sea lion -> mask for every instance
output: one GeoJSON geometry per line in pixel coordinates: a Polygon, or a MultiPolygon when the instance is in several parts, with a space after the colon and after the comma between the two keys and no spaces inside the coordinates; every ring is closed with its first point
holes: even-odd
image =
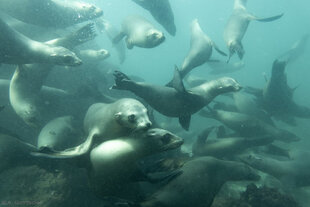
{"type": "Polygon", "coordinates": [[[212,156],[221,159],[225,158],[230,160],[234,158],[235,155],[241,153],[245,150],[252,147],[262,146],[267,145],[273,142],[274,138],[269,135],[253,137],[250,138],[246,137],[235,137],[223,138],[208,140],[209,133],[213,130],[213,127],[209,127],[200,134],[197,138],[195,142],[192,147],[193,154],[196,156],[212,156]]]}
{"type": "Polygon", "coordinates": [[[137,182],[140,178],[140,171],[137,167],[137,162],[143,158],[150,155],[161,152],[179,148],[183,143],[183,139],[165,129],[152,128],[137,137],[122,137],[104,142],[93,149],[90,153],[90,158],[91,168],[90,177],[92,189],[99,195],[106,197],[110,196],[117,197],[124,199],[129,199],[128,196],[132,196],[137,197],[137,193],[128,190],[134,182],[137,182]]]}
{"type": "Polygon", "coordinates": [[[13,29],[8,25],[0,18],[0,27],[1,31],[0,36],[0,63],[15,64],[40,63],[61,65],[74,66],[79,66],[82,62],[73,52],[63,47],[53,46],[43,43],[32,40],[18,32],[13,29]]]}
{"type": "Polygon", "coordinates": [[[179,73],[178,69],[175,69],[175,74],[172,83],[173,83],[173,87],[162,86],[154,85],[143,82],[136,82],[131,80],[124,74],[119,71],[115,71],[115,85],[111,88],[121,90],[128,90],[142,98],[153,108],[165,116],[174,117],[178,117],[181,125],[184,129],[189,130],[191,115],[195,113],[211,102],[215,97],[223,93],[237,91],[241,89],[241,87],[233,78],[226,77],[211,81],[190,89],[191,90],[185,90],[184,86],[179,73]]]}
{"type": "MultiPolygon", "coordinates": [[[[116,101],[110,104],[98,103],[91,105],[86,113],[84,120],[84,130],[88,135],[84,143],[75,147],[67,149],[63,151],[55,151],[50,148],[42,148],[42,152],[48,157],[61,157],[66,158],[77,157],[88,153],[91,149],[94,144],[103,142],[107,140],[112,139],[123,136],[129,136],[131,133],[139,131],[144,131],[150,128],[152,124],[149,119],[147,114],[147,110],[143,104],[138,101],[134,99],[127,98],[123,98],[116,101]]],[[[42,153],[41,156],[45,155],[42,153]]]]}
{"type": "Polygon", "coordinates": [[[211,111],[202,110],[199,114],[205,117],[215,119],[223,123],[223,124],[239,133],[241,136],[250,137],[264,135],[271,135],[277,140],[284,142],[291,142],[298,141],[301,139],[293,133],[283,129],[279,129],[254,117],[249,115],[236,112],[232,112],[220,110],[211,109],[211,111]]]}
{"type": "Polygon", "coordinates": [[[80,144],[82,132],[83,131],[79,130],[77,121],[76,120],[75,121],[73,116],[62,116],[64,117],[59,117],[54,119],[50,121],[44,126],[40,132],[39,137],[38,135],[37,148],[39,149],[42,147],[47,147],[51,148],[55,150],[62,150],[78,145],[76,144],[80,144]]]}
{"type": "Polygon", "coordinates": [[[4,134],[0,134],[0,161],[1,159],[0,168],[0,172],[16,165],[30,163],[33,159],[32,157],[32,160],[30,154],[31,152],[35,152],[37,151],[36,147],[30,144],[24,142],[15,137],[4,134]]]}
{"type": "Polygon", "coordinates": [[[163,26],[170,35],[175,36],[176,32],[176,27],[174,21],[174,15],[170,5],[169,0],[133,0],[134,2],[150,12],[151,14],[157,22],[163,26]]]}
{"type": "Polygon", "coordinates": [[[170,181],[167,185],[160,189],[144,202],[140,203],[140,207],[186,207],[190,206],[201,207],[210,207],[215,197],[220,190],[223,184],[224,184],[228,181],[249,180],[258,180],[259,177],[255,171],[246,165],[238,162],[220,160],[210,157],[199,157],[185,163],[181,169],[182,170],[182,174],[170,181]]]}
{"type": "Polygon", "coordinates": [[[240,92],[236,93],[233,93],[232,95],[233,101],[237,111],[238,112],[250,115],[255,117],[265,122],[274,126],[276,126],[275,125],[269,114],[258,105],[252,97],[250,97],[244,93],[240,92]]]}
{"type": "Polygon", "coordinates": [[[145,48],[152,48],[157,46],[163,42],[164,42],[165,38],[164,34],[160,31],[155,28],[151,23],[142,17],[140,16],[128,16],[123,20],[122,25],[122,29],[120,33],[114,38],[113,43],[115,44],[119,42],[122,38],[126,36],[126,40],[127,48],[131,49],[135,46],[145,48]]]}
{"type": "Polygon", "coordinates": [[[101,9],[94,5],[88,3],[77,1],[48,0],[1,0],[0,9],[1,10],[15,18],[27,23],[36,25],[44,27],[53,27],[62,28],[66,27],[89,20],[102,16],[103,12],[101,9]]]}
{"type": "Polygon", "coordinates": [[[209,60],[212,54],[212,47],[222,55],[227,56],[226,54],[219,49],[216,45],[202,30],[197,19],[194,19],[191,24],[191,35],[190,50],[188,54],[184,60],[181,68],[180,71],[181,78],[183,78],[194,68],[199,66],[203,64],[209,60]]]}
{"type": "Polygon", "coordinates": [[[235,0],[234,5],[233,12],[231,16],[229,18],[224,30],[224,39],[229,50],[229,57],[227,61],[228,62],[234,53],[237,52],[239,59],[242,59],[244,55],[244,49],[242,44],[242,40],[245,34],[249,24],[251,20],[254,20],[264,22],[270,22],[278,19],[282,17],[284,15],[282,14],[278,15],[267,18],[259,18],[251,14],[246,10],[246,6],[247,0],[235,0]]]}
{"type": "MultiPolygon", "coordinates": [[[[44,102],[45,102],[41,94],[41,90],[44,83],[48,75],[54,66],[53,64],[20,64],[16,69],[11,80],[10,85],[10,102],[12,106],[15,111],[28,125],[33,126],[40,126],[43,122],[42,117],[44,117],[45,113],[44,111],[48,111],[51,109],[46,109],[44,102]]],[[[54,46],[62,46],[67,48],[72,49],[76,46],[86,42],[93,39],[96,35],[93,29],[93,24],[87,24],[81,28],[76,31],[69,34],[63,37],[51,40],[46,42],[46,44],[54,46]]]]}
{"type": "Polygon", "coordinates": [[[309,186],[310,182],[309,175],[310,177],[310,170],[309,172],[310,166],[308,161],[303,157],[298,159],[292,160],[281,161],[267,157],[254,154],[246,154],[241,156],[240,155],[240,160],[252,167],[267,173],[281,180],[283,184],[292,187],[302,187],[309,186]]]}
{"type": "Polygon", "coordinates": [[[274,60],[272,68],[272,73],[271,77],[267,82],[263,90],[259,89],[255,89],[249,88],[246,91],[256,96],[257,100],[257,104],[264,110],[266,111],[272,116],[287,123],[292,125],[296,125],[294,117],[305,118],[310,118],[310,107],[300,105],[294,102],[293,97],[295,88],[290,88],[287,83],[287,77],[285,73],[285,68],[287,63],[284,61],[274,60]]]}
{"type": "MultiPolygon", "coordinates": [[[[119,34],[119,32],[108,20],[101,17],[102,18],[98,18],[95,20],[97,28],[98,28],[101,33],[105,32],[107,35],[110,41],[112,42],[115,37],[119,34]]],[[[115,43],[113,48],[116,50],[119,60],[119,61],[121,64],[125,61],[126,55],[126,51],[124,41],[119,41],[116,45],[115,43]]]]}
{"type": "Polygon", "coordinates": [[[97,65],[99,61],[102,61],[110,57],[110,52],[104,49],[95,50],[91,49],[85,49],[83,50],[79,50],[77,53],[77,54],[83,61],[84,62],[96,62],[97,65]]]}

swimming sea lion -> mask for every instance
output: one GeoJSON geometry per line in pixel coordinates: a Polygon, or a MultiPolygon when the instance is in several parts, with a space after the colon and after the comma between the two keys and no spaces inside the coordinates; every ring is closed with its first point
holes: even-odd
{"type": "Polygon", "coordinates": [[[257,180],[260,178],[255,171],[246,165],[238,162],[220,160],[210,157],[199,157],[185,163],[181,169],[182,170],[182,174],[175,178],[145,201],[140,204],[141,207],[186,207],[190,206],[201,207],[210,207],[215,197],[220,190],[223,184],[224,184],[228,181],[249,180],[257,180]]]}
{"type": "Polygon", "coordinates": [[[229,92],[237,91],[241,89],[241,87],[234,79],[226,77],[211,81],[190,89],[191,90],[185,90],[184,86],[177,68],[172,82],[174,87],[161,86],[149,84],[144,82],[136,82],[130,79],[124,74],[119,71],[115,71],[115,85],[111,88],[122,90],[128,90],[142,98],[153,108],[165,116],[174,117],[178,117],[181,125],[184,129],[189,130],[191,115],[195,113],[208,104],[217,96],[224,93],[229,92]]]}
{"type": "Polygon", "coordinates": [[[262,146],[267,145],[273,142],[275,140],[269,135],[253,137],[247,138],[249,137],[231,137],[208,140],[208,136],[214,127],[209,127],[200,134],[195,142],[192,147],[193,154],[196,156],[212,156],[221,159],[225,158],[230,160],[234,158],[235,155],[241,153],[245,150],[252,147],[262,146]]]}
{"type": "Polygon", "coordinates": [[[176,27],[174,21],[174,15],[170,5],[169,0],[133,0],[134,2],[150,12],[151,14],[157,22],[161,24],[168,32],[170,34],[175,37],[176,31],[176,27]]]}
{"type": "Polygon", "coordinates": [[[293,187],[302,187],[309,186],[310,182],[310,170],[309,172],[310,167],[309,162],[306,161],[304,157],[298,159],[292,160],[281,161],[264,156],[253,154],[247,154],[240,156],[241,160],[252,167],[267,173],[277,178],[282,181],[282,183],[288,186],[293,187]]]}
{"type": "MultiPolygon", "coordinates": [[[[28,124],[32,126],[40,126],[43,122],[42,118],[45,114],[44,110],[49,112],[50,108],[46,109],[44,102],[47,101],[43,99],[41,92],[42,87],[48,75],[55,65],[51,64],[20,64],[16,69],[11,80],[10,85],[10,102],[13,108],[18,115],[28,124]]],[[[62,46],[67,48],[72,49],[76,46],[86,42],[94,38],[96,35],[93,29],[93,24],[87,24],[81,28],[76,31],[69,34],[63,37],[51,40],[45,43],[52,46],[62,46]]]]}
{"type": "Polygon", "coordinates": [[[233,93],[232,95],[233,101],[237,111],[238,112],[250,115],[255,117],[274,126],[274,123],[269,114],[258,105],[255,101],[255,99],[253,99],[244,93],[240,92],[236,93],[233,93]]]}
{"type": "MultiPolygon", "coordinates": [[[[97,27],[101,33],[106,32],[107,35],[110,41],[114,41],[113,40],[119,33],[119,32],[108,20],[101,17],[102,18],[97,18],[95,22],[97,27]]],[[[124,41],[119,41],[116,45],[115,43],[113,48],[116,50],[119,60],[121,64],[125,61],[126,55],[126,51],[124,41]]]]}
{"type": "Polygon", "coordinates": [[[163,33],[155,28],[151,23],[142,17],[138,16],[128,16],[123,20],[122,25],[122,29],[120,33],[114,38],[113,43],[115,44],[119,42],[122,38],[126,36],[126,40],[127,48],[131,49],[135,46],[145,48],[152,48],[157,46],[162,43],[165,39],[165,37],[163,33]]]}
{"type": "Polygon", "coordinates": [[[99,63],[97,62],[102,61],[110,57],[110,52],[104,49],[95,50],[91,49],[84,50],[79,50],[77,53],[77,54],[81,59],[87,63],[88,62],[94,62],[99,63]]]}
{"type": "MultiPolygon", "coordinates": [[[[143,104],[138,101],[134,99],[127,98],[123,98],[118,100],[111,104],[97,103],[90,106],[85,116],[84,121],[84,130],[88,135],[84,143],[75,147],[67,149],[63,151],[54,151],[49,148],[44,148],[42,149],[47,157],[56,157],[67,158],[80,156],[85,154],[89,152],[94,144],[95,143],[100,143],[107,140],[112,139],[123,136],[128,136],[133,132],[140,131],[144,131],[150,128],[152,124],[149,119],[147,114],[147,110],[143,104]]],[[[40,154],[43,156],[45,154],[40,154]]]]}
{"type": "Polygon", "coordinates": [[[122,137],[104,142],[93,149],[90,153],[91,173],[90,173],[92,189],[100,196],[109,197],[107,196],[119,197],[123,199],[130,199],[127,197],[132,196],[137,197],[137,193],[127,190],[132,187],[131,185],[141,179],[139,175],[139,170],[137,167],[137,163],[140,159],[153,154],[178,148],[182,145],[183,139],[168,131],[163,129],[153,128],[155,129],[150,129],[137,137],[122,137]]]}
{"type": "Polygon", "coordinates": [[[295,125],[295,117],[304,118],[310,118],[310,107],[300,105],[294,102],[293,97],[295,88],[290,88],[287,83],[287,77],[285,72],[285,68],[287,63],[284,61],[274,60],[272,68],[272,73],[271,77],[267,82],[263,89],[264,90],[258,89],[248,88],[246,91],[256,96],[258,106],[262,107],[263,110],[267,111],[270,115],[291,125],[295,125]]]}
{"type": "Polygon", "coordinates": [[[224,33],[224,39],[228,48],[230,53],[229,56],[227,63],[236,51],[240,59],[242,59],[244,54],[244,50],[243,46],[241,42],[245,34],[249,24],[251,20],[254,20],[264,22],[268,22],[276,20],[282,17],[284,15],[282,14],[278,15],[267,18],[259,18],[251,14],[246,10],[246,6],[247,0],[235,0],[234,5],[234,7],[232,15],[230,16],[225,28],[224,33]]]}
{"type": "Polygon", "coordinates": [[[184,60],[181,68],[180,71],[181,78],[183,78],[194,68],[199,66],[203,64],[209,60],[212,54],[212,48],[216,49],[221,55],[227,56],[225,53],[218,49],[218,48],[215,44],[202,30],[199,24],[197,19],[194,19],[191,24],[191,37],[190,50],[187,56],[184,60]]]}
{"type": "Polygon", "coordinates": [[[96,6],[88,3],[77,1],[48,0],[1,0],[0,9],[1,10],[15,18],[27,23],[36,25],[44,27],[53,27],[62,28],[66,27],[89,20],[99,17],[103,14],[102,10],[96,6]]]}
{"type": "Polygon", "coordinates": [[[80,140],[82,133],[81,129],[79,131],[78,125],[72,116],[62,116],[64,117],[59,117],[54,119],[50,121],[44,126],[40,132],[39,137],[38,135],[37,148],[39,149],[42,147],[47,147],[51,148],[55,150],[63,150],[77,145],[82,140],[80,140]]]}
{"type": "Polygon", "coordinates": [[[15,64],[40,63],[73,66],[78,66],[83,62],[71,51],[62,47],[56,46],[51,46],[47,44],[35,41],[30,39],[18,32],[13,29],[8,25],[0,18],[0,27],[1,31],[0,36],[0,63],[15,64]]]}
{"type": "Polygon", "coordinates": [[[199,114],[205,117],[215,119],[223,123],[223,124],[239,133],[241,136],[250,137],[264,135],[271,135],[277,140],[284,142],[291,142],[298,141],[301,139],[293,133],[283,129],[279,129],[271,125],[260,120],[253,116],[236,112],[232,112],[220,110],[211,109],[211,111],[202,110],[199,114]]]}

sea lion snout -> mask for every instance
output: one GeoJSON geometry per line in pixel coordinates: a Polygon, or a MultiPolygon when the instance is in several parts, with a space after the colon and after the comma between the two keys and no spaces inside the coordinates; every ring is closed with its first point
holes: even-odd
{"type": "Polygon", "coordinates": [[[139,131],[146,131],[151,128],[152,124],[150,121],[146,121],[144,122],[138,123],[136,130],[139,131]]]}

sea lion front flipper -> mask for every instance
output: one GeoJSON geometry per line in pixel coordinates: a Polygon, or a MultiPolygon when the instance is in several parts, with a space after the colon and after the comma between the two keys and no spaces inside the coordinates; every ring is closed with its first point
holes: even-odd
{"type": "Polygon", "coordinates": [[[262,22],[269,22],[274,21],[280,18],[285,14],[283,12],[282,14],[270,17],[264,18],[259,18],[253,15],[250,15],[249,13],[250,19],[262,22]]]}
{"type": "Polygon", "coordinates": [[[125,74],[117,70],[115,72],[114,70],[113,76],[114,74],[115,84],[110,88],[113,89],[124,90],[128,89],[128,83],[133,83],[133,81],[125,74]]]}
{"type": "Polygon", "coordinates": [[[126,35],[124,32],[121,32],[113,38],[112,43],[115,44],[116,44],[123,39],[126,35]]]}
{"type": "Polygon", "coordinates": [[[183,116],[179,117],[179,123],[181,124],[182,128],[186,130],[187,132],[189,129],[191,117],[191,115],[186,115],[188,116],[183,116]]]}
{"type": "Polygon", "coordinates": [[[220,54],[224,56],[227,56],[227,54],[218,48],[218,47],[212,40],[212,44],[215,50],[220,54]]]}
{"type": "Polygon", "coordinates": [[[127,37],[125,42],[126,42],[127,49],[133,49],[134,45],[133,45],[131,40],[128,38],[127,37]]]}

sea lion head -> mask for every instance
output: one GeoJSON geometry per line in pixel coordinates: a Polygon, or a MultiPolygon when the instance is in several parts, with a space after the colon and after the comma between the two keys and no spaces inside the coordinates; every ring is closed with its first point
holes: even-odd
{"type": "Polygon", "coordinates": [[[149,129],[146,133],[146,137],[143,139],[147,139],[147,142],[151,142],[146,146],[147,149],[145,150],[152,151],[161,152],[178,148],[184,143],[184,140],[176,135],[166,130],[157,128],[152,128],[154,129],[149,129]]]}
{"type": "Polygon", "coordinates": [[[245,52],[241,43],[242,42],[236,41],[232,41],[228,43],[229,55],[229,60],[226,62],[229,62],[230,58],[237,52],[239,59],[242,60],[245,52]]]}
{"type": "Polygon", "coordinates": [[[75,53],[69,50],[62,47],[53,47],[53,51],[51,55],[50,56],[51,62],[58,65],[71,66],[77,66],[82,64],[82,62],[77,56],[75,53]]]}
{"type": "Polygon", "coordinates": [[[147,110],[145,106],[141,103],[138,101],[131,99],[126,100],[121,106],[122,111],[119,112],[115,114],[115,117],[118,123],[122,126],[131,129],[135,132],[140,131],[144,131],[148,130],[151,126],[152,124],[147,114],[147,110]]]}
{"type": "Polygon", "coordinates": [[[237,81],[232,78],[228,77],[224,77],[216,80],[217,84],[217,88],[218,92],[222,93],[229,92],[234,92],[238,91],[242,89],[242,87],[237,81]]]}
{"type": "Polygon", "coordinates": [[[103,60],[109,57],[110,57],[110,55],[109,51],[108,51],[104,49],[101,49],[96,51],[98,59],[103,60]]]}
{"type": "Polygon", "coordinates": [[[162,32],[155,29],[150,29],[147,33],[146,39],[147,39],[145,47],[150,48],[152,48],[157,46],[163,42],[164,42],[165,38],[164,34],[162,32]]]}

